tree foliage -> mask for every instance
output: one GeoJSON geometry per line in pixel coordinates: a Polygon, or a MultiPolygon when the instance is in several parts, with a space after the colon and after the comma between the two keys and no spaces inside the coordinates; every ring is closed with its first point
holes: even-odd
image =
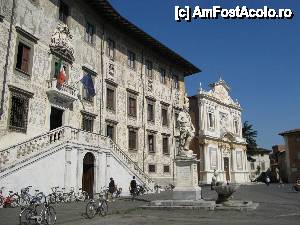
{"type": "Polygon", "coordinates": [[[252,155],[257,149],[256,136],[257,138],[257,131],[255,130],[253,130],[253,125],[251,124],[247,121],[245,121],[243,125],[242,132],[243,136],[246,140],[247,144],[247,153],[248,155],[252,155]]]}

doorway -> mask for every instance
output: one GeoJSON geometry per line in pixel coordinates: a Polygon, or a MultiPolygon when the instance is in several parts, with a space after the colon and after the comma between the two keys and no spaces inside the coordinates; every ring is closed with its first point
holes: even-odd
{"type": "Polygon", "coordinates": [[[94,176],[94,164],[95,158],[93,154],[91,153],[86,153],[83,160],[83,166],[82,185],[82,190],[86,191],[89,195],[91,197],[93,197],[94,176]]]}
{"type": "Polygon", "coordinates": [[[230,181],[229,165],[229,158],[228,157],[224,157],[224,170],[226,178],[226,181],[230,181]]]}
{"type": "Polygon", "coordinates": [[[59,109],[54,107],[51,107],[50,122],[50,130],[52,130],[62,126],[62,122],[63,114],[64,110],[59,109]]]}

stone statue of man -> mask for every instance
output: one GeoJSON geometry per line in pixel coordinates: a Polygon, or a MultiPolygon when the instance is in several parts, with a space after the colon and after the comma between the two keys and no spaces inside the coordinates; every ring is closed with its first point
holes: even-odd
{"type": "Polygon", "coordinates": [[[195,129],[192,123],[191,118],[189,112],[189,100],[186,95],[185,97],[183,109],[179,114],[178,116],[178,120],[180,133],[180,143],[178,155],[183,156],[192,157],[193,153],[193,151],[189,149],[189,145],[191,141],[195,134],[195,129]]]}

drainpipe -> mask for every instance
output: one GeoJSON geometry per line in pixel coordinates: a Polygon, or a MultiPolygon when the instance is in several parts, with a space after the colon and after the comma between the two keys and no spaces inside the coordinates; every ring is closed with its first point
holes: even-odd
{"type": "Polygon", "coordinates": [[[104,24],[102,28],[101,47],[101,92],[100,109],[100,119],[99,134],[102,135],[102,122],[103,106],[103,97],[104,83],[103,85],[104,79],[104,65],[103,61],[104,47],[104,24]]]}
{"type": "Polygon", "coordinates": [[[8,69],[8,65],[10,49],[11,48],[12,30],[14,21],[15,11],[16,5],[15,0],[13,0],[12,11],[10,21],[9,35],[8,40],[7,47],[7,51],[4,68],[3,81],[3,87],[1,92],[2,96],[1,94],[0,117],[0,121],[4,112],[4,104],[5,90],[7,81],[8,69]]]}
{"type": "Polygon", "coordinates": [[[144,118],[145,99],[145,80],[143,78],[143,72],[144,56],[144,52],[142,48],[142,54],[141,52],[142,57],[141,62],[141,75],[140,73],[141,80],[143,84],[142,86],[143,90],[142,101],[142,123],[144,132],[144,136],[143,151],[143,163],[142,161],[143,165],[143,172],[145,172],[145,146],[146,142],[145,144],[146,136],[146,126],[144,118]]]}

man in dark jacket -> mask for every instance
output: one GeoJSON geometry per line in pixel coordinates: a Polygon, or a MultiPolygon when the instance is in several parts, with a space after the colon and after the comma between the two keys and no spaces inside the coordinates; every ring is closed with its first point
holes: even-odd
{"type": "Polygon", "coordinates": [[[113,179],[114,178],[110,178],[109,189],[108,190],[110,199],[111,197],[113,202],[114,201],[113,194],[115,191],[115,183],[113,179]]]}
{"type": "Polygon", "coordinates": [[[132,201],[135,201],[135,197],[137,193],[137,184],[135,178],[135,176],[133,176],[133,178],[130,183],[130,192],[132,196],[132,201]]]}

